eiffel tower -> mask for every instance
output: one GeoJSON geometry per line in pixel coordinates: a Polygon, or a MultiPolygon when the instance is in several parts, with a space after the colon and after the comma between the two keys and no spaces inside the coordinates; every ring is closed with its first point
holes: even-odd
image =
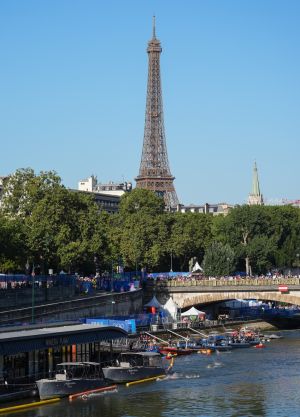
{"type": "Polygon", "coordinates": [[[155,17],[153,17],[153,33],[152,38],[148,43],[147,53],[149,58],[148,69],[148,77],[146,107],[143,147],[141,160],[139,174],[136,178],[136,187],[154,191],[156,194],[164,198],[165,203],[168,208],[175,207],[179,204],[178,198],[173,183],[175,178],[171,173],[168,160],[164,126],[163,108],[160,71],[160,55],[162,51],[160,41],[156,38],[155,27],[155,17]]]}

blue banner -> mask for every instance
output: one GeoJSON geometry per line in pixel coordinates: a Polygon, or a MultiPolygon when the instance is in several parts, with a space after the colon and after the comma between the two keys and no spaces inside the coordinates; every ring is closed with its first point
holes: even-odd
{"type": "Polygon", "coordinates": [[[122,320],[109,319],[101,318],[93,318],[89,319],[85,319],[85,323],[88,324],[94,324],[103,326],[112,326],[121,328],[131,334],[135,334],[136,332],[136,323],[134,319],[122,320]]]}

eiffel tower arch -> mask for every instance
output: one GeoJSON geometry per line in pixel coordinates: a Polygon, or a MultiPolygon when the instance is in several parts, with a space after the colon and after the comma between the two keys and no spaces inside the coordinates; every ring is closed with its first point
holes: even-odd
{"type": "Polygon", "coordinates": [[[135,178],[136,182],[136,187],[151,190],[163,198],[167,207],[176,207],[179,202],[173,182],[175,178],[171,173],[169,165],[165,135],[163,109],[160,69],[160,55],[162,51],[160,41],[156,38],[155,27],[155,17],[153,17],[153,31],[152,38],[148,43],[147,51],[148,55],[148,77],[146,107],[143,146],[139,175],[135,178]]]}

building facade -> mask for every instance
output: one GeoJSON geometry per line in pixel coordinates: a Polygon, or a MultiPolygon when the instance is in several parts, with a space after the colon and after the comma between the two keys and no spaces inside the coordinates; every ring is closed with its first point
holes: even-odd
{"type": "Polygon", "coordinates": [[[128,182],[118,183],[111,182],[102,184],[97,182],[97,177],[91,174],[91,176],[78,182],[78,190],[81,191],[91,192],[96,193],[100,193],[104,195],[118,196],[121,197],[124,193],[132,190],[132,183],[128,182]]]}
{"type": "Polygon", "coordinates": [[[129,182],[118,183],[110,182],[106,184],[102,184],[97,182],[97,177],[93,175],[78,182],[78,192],[88,193],[92,195],[95,201],[101,210],[104,210],[111,214],[116,213],[119,209],[120,198],[123,194],[132,190],[132,184],[129,182]]]}
{"type": "Polygon", "coordinates": [[[94,200],[98,206],[100,210],[103,210],[111,214],[117,213],[119,209],[120,200],[120,196],[114,195],[109,195],[101,193],[80,190],[70,189],[70,191],[80,193],[84,193],[89,195],[93,197],[94,200]]]}
{"type": "Polygon", "coordinates": [[[171,210],[172,212],[191,213],[199,213],[217,215],[227,215],[229,212],[234,206],[226,203],[223,203],[213,204],[206,203],[202,205],[193,205],[195,204],[187,205],[179,204],[176,208],[172,208],[171,210]]]}

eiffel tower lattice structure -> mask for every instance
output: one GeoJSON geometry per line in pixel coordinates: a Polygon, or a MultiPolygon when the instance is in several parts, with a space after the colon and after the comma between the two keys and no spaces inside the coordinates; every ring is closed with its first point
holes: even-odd
{"type": "Polygon", "coordinates": [[[164,127],[163,106],[161,85],[160,68],[160,55],[162,51],[160,41],[156,38],[155,27],[155,17],[153,17],[153,34],[152,38],[148,43],[147,51],[149,59],[148,68],[148,77],[146,107],[143,147],[141,160],[139,174],[136,178],[136,187],[151,190],[163,198],[167,207],[176,207],[179,203],[173,182],[175,178],[171,173],[168,159],[164,127]]]}

